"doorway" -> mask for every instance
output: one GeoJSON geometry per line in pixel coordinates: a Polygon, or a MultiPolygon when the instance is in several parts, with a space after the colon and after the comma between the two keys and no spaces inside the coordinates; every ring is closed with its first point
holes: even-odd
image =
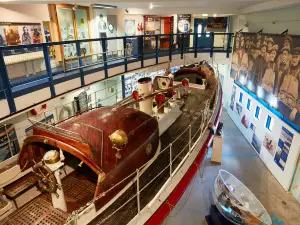
{"type": "Polygon", "coordinates": [[[206,26],[208,22],[207,18],[203,19],[201,18],[195,18],[194,21],[194,29],[196,36],[195,38],[197,38],[197,48],[200,49],[209,49],[211,46],[211,36],[210,32],[206,32],[206,26]]]}

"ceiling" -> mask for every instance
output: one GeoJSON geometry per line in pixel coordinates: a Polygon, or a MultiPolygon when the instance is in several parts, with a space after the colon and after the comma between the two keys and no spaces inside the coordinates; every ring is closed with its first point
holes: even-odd
{"type": "Polygon", "coordinates": [[[131,15],[132,14],[163,14],[182,13],[203,14],[207,14],[211,15],[215,14],[220,15],[253,13],[255,12],[272,10],[287,7],[291,7],[296,5],[300,5],[300,0],[184,0],[149,0],[132,0],[104,0],[103,2],[99,2],[99,0],[0,0],[0,4],[18,4],[41,3],[45,4],[52,3],[62,3],[83,5],[88,6],[93,3],[97,3],[114,5],[122,9],[128,8],[131,15]],[[149,8],[150,4],[152,4],[153,8],[149,8]]]}

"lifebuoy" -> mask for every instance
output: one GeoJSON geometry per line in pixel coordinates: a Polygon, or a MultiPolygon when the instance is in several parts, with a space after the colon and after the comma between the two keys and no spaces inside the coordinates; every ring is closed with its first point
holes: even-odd
{"type": "Polygon", "coordinates": [[[38,112],[36,109],[32,109],[30,110],[31,114],[35,116],[39,116],[44,113],[47,108],[47,104],[43,104],[41,107],[41,108],[38,112]]]}

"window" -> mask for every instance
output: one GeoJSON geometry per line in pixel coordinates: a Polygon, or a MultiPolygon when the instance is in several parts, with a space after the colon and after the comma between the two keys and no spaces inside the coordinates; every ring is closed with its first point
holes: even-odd
{"type": "Polygon", "coordinates": [[[249,110],[251,110],[251,101],[252,100],[248,99],[247,104],[247,110],[251,111],[249,110]]]}
{"type": "Polygon", "coordinates": [[[244,93],[240,92],[239,101],[241,104],[243,101],[243,94],[244,93]]]}
{"type": "Polygon", "coordinates": [[[258,105],[256,108],[255,114],[255,118],[259,119],[260,115],[260,108],[258,105]]]}
{"type": "Polygon", "coordinates": [[[265,125],[268,130],[272,131],[272,118],[268,115],[266,122],[266,125],[265,125]]]}
{"type": "Polygon", "coordinates": [[[202,24],[198,24],[197,30],[198,36],[199,37],[201,37],[202,29],[202,24]]]}

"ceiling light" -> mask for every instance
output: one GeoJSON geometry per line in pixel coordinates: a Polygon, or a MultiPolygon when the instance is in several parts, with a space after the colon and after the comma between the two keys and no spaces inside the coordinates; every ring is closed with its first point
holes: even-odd
{"type": "Polygon", "coordinates": [[[208,14],[202,14],[202,16],[208,16],[208,14]]]}
{"type": "Polygon", "coordinates": [[[129,13],[128,9],[126,7],[125,12],[128,13],[129,13]]]}
{"type": "Polygon", "coordinates": [[[96,8],[117,8],[117,6],[112,5],[98,4],[91,4],[91,7],[96,8]]]}
{"type": "Polygon", "coordinates": [[[214,14],[213,17],[217,17],[217,14],[214,14]]]}
{"type": "Polygon", "coordinates": [[[78,6],[79,5],[75,4],[72,9],[75,11],[76,9],[77,11],[78,6]]]}
{"type": "Polygon", "coordinates": [[[154,8],[153,7],[152,3],[150,3],[149,8],[150,9],[154,8]]]}

